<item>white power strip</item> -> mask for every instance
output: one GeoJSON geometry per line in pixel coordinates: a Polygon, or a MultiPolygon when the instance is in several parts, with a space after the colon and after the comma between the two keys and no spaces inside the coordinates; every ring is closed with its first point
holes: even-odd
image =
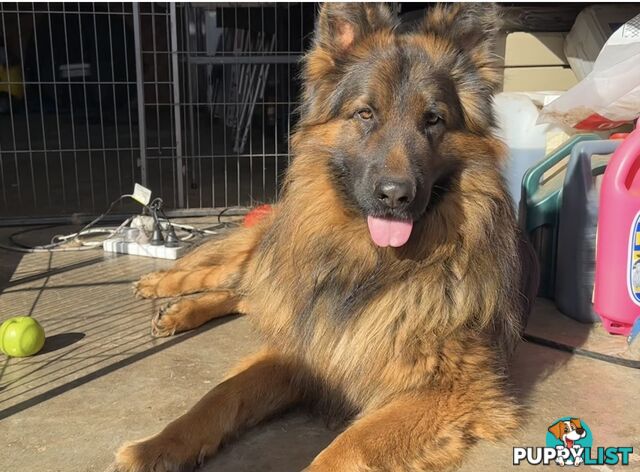
{"type": "Polygon", "coordinates": [[[105,252],[109,252],[126,254],[150,257],[175,260],[181,256],[186,251],[187,247],[183,242],[177,247],[155,246],[147,243],[141,244],[141,243],[126,241],[124,238],[118,237],[108,239],[103,242],[103,248],[105,252]]]}

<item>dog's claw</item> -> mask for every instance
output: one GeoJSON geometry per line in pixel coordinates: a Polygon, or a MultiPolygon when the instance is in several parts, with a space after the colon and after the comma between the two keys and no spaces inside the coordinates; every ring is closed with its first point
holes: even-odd
{"type": "Polygon", "coordinates": [[[138,298],[142,299],[151,298],[155,298],[159,297],[157,290],[158,284],[163,276],[163,272],[152,272],[141,277],[138,281],[133,284],[134,295],[138,298]]]}
{"type": "Polygon", "coordinates": [[[132,284],[132,288],[134,295],[135,298],[138,299],[144,299],[145,297],[143,296],[139,287],[139,283],[141,283],[139,281],[132,284]]]}
{"type": "Polygon", "coordinates": [[[151,332],[154,337],[167,337],[175,334],[176,329],[175,325],[171,326],[166,319],[163,323],[163,318],[174,304],[173,302],[162,306],[153,318],[151,323],[152,327],[151,332]]]}
{"type": "Polygon", "coordinates": [[[114,463],[116,462],[112,463],[106,468],[104,472],[119,472],[119,470],[116,463],[114,463]]]}
{"type": "Polygon", "coordinates": [[[119,464],[115,462],[110,464],[104,472],[150,472],[155,472],[159,470],[167,472],[194,472],[203,464],[195,463],[187,463],[179,465],[172,466],[159,468],[157,466],[153,466],[146,468],[141,469],[138,467],[132,469],[127,466],[123,466],[119,464]]]}
{"type": "Polygon", "coordinates": [[[174,443],[166,443],[157,439],[150,439],[150,440],[133,443],[123,446],[116,454],[115,461],[104,472],[192,472],[196,470],[198,466],[197,458],[187,452],[174,443]]]}
{"type": "Polygon", "coordinates": [[[141,280],[133,284],[134,295],[137,299],[141,299],[154,298],[156,293],[149,286],[145,286],[144,282],[141,280]]]}

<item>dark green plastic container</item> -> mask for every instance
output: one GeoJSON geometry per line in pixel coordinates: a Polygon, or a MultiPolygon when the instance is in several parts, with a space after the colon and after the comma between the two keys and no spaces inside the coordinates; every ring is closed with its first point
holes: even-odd
{"type": "Polygon", "coordinates": [[[574,146],[566,172],[558,215],[558,231],[554,299],[559,310],[567,316],[584,323],[600,322],[599,316],[593,310],[592,300],[595,264],[595,238],[597,222],[598,196],[596,185],[596,176],[603,175],[612,154],[623,140],[599,140],[579,143],[574,146]]]}
{"type": "Polygon", "coordinates": [[[521,197],[518,216],[520,227],[528,236],[538,256],[540,267],[540,282],[538,296],[553,299],[555,282],[558,229],[558,222],[561,193],[564,180],[564,171],[559,172],[545,178],[545,173],[564,160],[568,159],[574,146],[579,142],[602,139],[597,134],[579,134],[572,137],[548,155],[539,163],[529,169],[523,177],[521,197]]]}

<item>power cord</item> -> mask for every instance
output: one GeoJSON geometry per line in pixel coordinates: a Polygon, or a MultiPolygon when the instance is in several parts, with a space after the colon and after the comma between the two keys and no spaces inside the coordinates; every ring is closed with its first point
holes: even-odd
{"type": "MultiPolygon", "coordinates": [[[[154,220],[154,224],[151,238],[149,242],[152,246],[164,246],[164,238],[161,227],[158,217],[158,212],[161,208],[163,202],[161,198],[156,198],[151,202],[147,208],[149,208],[152,214],[154,220]]],[[[171,228],[170,222],[168,227],[171,228]]]]}
{"type": "Polygon", "coordinates": [[[108,234],[107,238],[114,234],[131,221],[131,217],[115,229],[109,228],[95,228],[89,231],[95,224],[101,220],[112,211],[116,204],[126,198],[133,198],[132,194],[124,194],[119,197],[110,204],[107,210],[86,225],[78,232],[67,235],[55,235],[50,244],[37,246],[28,246],[21,244],[17,244],[12,235],[10,239],[14,246],[0,244],[0,248],[13,251],[26,253],[55,252],[80,251],[93,249],[101,246],[102,241],[85,242],[80,239],[80,236],[88,234],[108,234]]]}
{"type": "Polygon", "coordinates": [[[627,359],[592,351],[579,347],[575,347],[548,339],[533,335],[528,334],[524,334],[523,339],[529,342],[556,350],[587,357],[606,362],[632,368],[639,369],[640,367],[640,360],[627,359]]]}
{"type": "MultiPolygon", "coordinates": [[[[7,245],[0,243],[0,248],[12,251],[27,253],[81,251],[101,248],[103,241],[118,233],[132,222],[134,217],[130,217],[117,227],[93,227],[112,211],[117,203],[126,198],[133,198],[132,194],[123,194],[110,204],[106,211],[87,224],[77,232],[66,235],[54,235],[50,244],[35,246],[29,246],[14,240],[16,236],[36,229],[30,229],[19,231],[8,236],[12,245],[7,245]],[[94,241],[85,241],[83,236],[105,234],[106,238],[94,241]]],[[[218,223],[212,227],[203,229],[197,228],[190,225],[174,223],[170,221],[163,209],[163,200],[157,197],[147,205],[143,204],[143,208],[149,212],[154,219],[154,229],[158,229],[161,236],[163,229],[169,233],[167,238],[174,247],[181,242],[190,243],[195,236],[215,235],[219,234],[219,229],[235,226],[234,223],[221,221],[221,216],[228,212],[231,208],[225,208],[217,215],[218,223]],[[175,228],[188,233],[185,237],[178,237],[175,228]]],[[[59,225],[49,225],[44,228],[52,228],[59,225]]],[[[234,212],[234,217],[238,212],[238,208],[234,212]]]]}

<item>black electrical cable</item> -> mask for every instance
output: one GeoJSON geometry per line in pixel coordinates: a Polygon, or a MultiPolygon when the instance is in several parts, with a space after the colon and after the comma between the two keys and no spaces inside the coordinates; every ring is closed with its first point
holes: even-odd
{"type": "MultiPolygon", "coordinates": [[[[89,229],[112,211],[116,204],[126,197],[130,197],[132,195],[121,195],[109,205],[108,209],[100,215],[90,222],[77,232],[73,240],[77,240],[81,235],[81,234],[89,229]]],[[[42,225],[37,228],[30,228],[18,231],[9,235],[9,241],[18,248],[29,250],[33,250],[37,247],[26,245],[15,240],[15,236],[29,232],[37,229],[42,231],[43,227],[42,225]]],[[[69,241],[65,240],[57,243],[49,244],[49,249],[55,250],[56,246],[60,246],[69,243],[69,241]]],[[[61,226],[60,224],[45,225],[44,228],[45,229],[61,226]]]]}
{"type": "MultiPolygon", "coordinates": [[[[215,226],[213,226],[201,229],[196,228],[188,229],[187,230],[193,233],[202,235],[206,235],[205,231],[209,231],[218,229],[223,228],[233,227],[237,226],[237,223],[231,222],[225,222],[221,221],[221,218],[226,211],[230,210],[230,207],[226,207],[219,212],[217,216],[218,222],[215,226]]],[[[170,219],[169,218],[162,207],[163,203],[162,199],[158,197],[152,201],[149,205],[152,211],[156,211],[171,225],[170,219]]],[[[182,227],[183,230],[187,228],[182,227]]]]}
{"type": "Polygon", "coordinates": [[[219,212],[217,216],[218,220],[218,224],[222,224],[221,218],[223,214],[229,210],[229,207],[225,207],[227,208],[224,208],[219,212]]]}
{"type": "Polygon", "coordinates": [[[55,224],[50,224],[44,226],[38,225],[38,226],[20,230],[10,234],[8,237],[9,242],[15,246],[25,249],[33,249],[33,247],[20,242],[14,238],[20,235],[25,234],[34,231],[40,231],[53,228],[67,225],[55,224]]]}
{"type": "Polygon", "coordinates": [[[566,344],[533,335],[524,334],[523,338],[529,342],[557,350],[574,354],[606,362],[636,369],[640,369],[640,360],[634,360],[621,358],[609,355],[603,354],[577,347],[570,346],[566,344]]]}
{"type": "MultiPolygon", "coordinates": [[[[202,235],[206,235],[206,231],[238,226],[237,222],[222,221],[222,217],[227,213],[233,212],[230,216],[241,216],[247,213],[246,209],[239,207],[225,207],[216,215],[218,223],[216,225],[200,229],[196,228],[188,229],[183,227],[181,228],[196,234],[202,235]]],[[[36,249],[36,247],[25,244],[15,239],[19,235],[28,233],[32,231],[40,231],[44,229],[50,229],[55,227],[74,226],[73,224],[56,224],[39,225],[14,232],[8,236],[9,242],[17,249],[23,249],[29,251],[36,249]]],[[[132,196],[130,195],[123,195],[111,203],[108,209],[77,232],[74,240],[80,237],[83,233],[105,217],[113,210],[114,206],[124,198],[132,196]]],[[[163,217],[169,222],[169,219],[162,208],[163,201],[160,197],[156,197],[152,202],[147,205],[143,205],[143,213],[148,212],[153,216],[153,207],[159,208],[163,217]]],[[[54,251],[57,246],[62,245],[70,241],[66,240],[55,244],[49,244],[54,251]]],[[[197,215],[189,218],[208,217],[212,215],[197,215]]]]}
{"type": "Polygon", "coordinates": [[[123,200],[124,198],[131,197],[131,195],[122,195],[112,202],[106,211],[86,225],[82,229],[76,233],[74,240],[77,240],[82,233],[90,228],[111,212],[116,204],[123,200]]]}

